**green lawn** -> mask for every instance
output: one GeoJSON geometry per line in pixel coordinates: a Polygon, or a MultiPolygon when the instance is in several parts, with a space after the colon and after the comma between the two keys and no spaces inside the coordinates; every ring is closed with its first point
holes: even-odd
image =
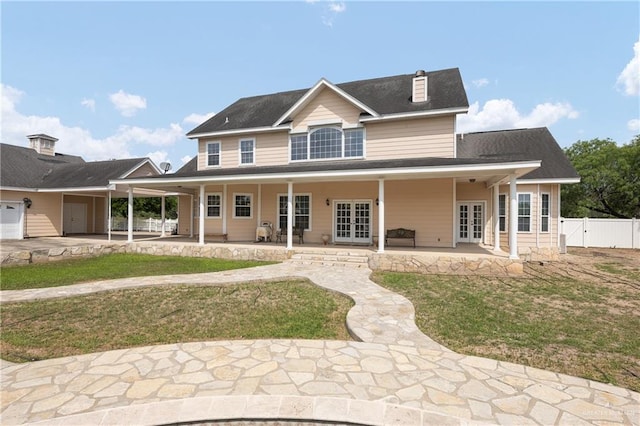
{"type": "Polygon", "coordinates": [[[614,384],[640,391],[640,288],[627,285],[607,285],[565,277],[549,275],[527,276],[520,278],[424,275],[404,273],[375,273],[372,278],[379,284],[408,298],[416,307],[416,323],[426,335],[457,352],[509,361],[614,384]]]}
{"type": "Polygon", "coordinates": [[[349,298],[320,288],[304,280],[284,280],[278,281],[219,286],[198,286],[184,285],[165,287],[152,287],[102,292],[85,296],[3,304],[1,322],[2,328],[0,354],[3,359],[15,362],[21,362],[139,346],[205,340],[283,338],[351,340],[345,325],[347,311],[354,305],[349,298]]]}
{"type": "Polygon", "coordinates": [[[199,258],[172,256],[162,256],[135,254],[113,254],[98,257],[74,259],[47,263],[16,266],[3,266],[0,271],[0,290],[17,290],[24,289],[62,286],[82,282],[141,276],[200,273],[245,268],[270,264],[276,262],[265,262],[208,258],[199,258]]]}

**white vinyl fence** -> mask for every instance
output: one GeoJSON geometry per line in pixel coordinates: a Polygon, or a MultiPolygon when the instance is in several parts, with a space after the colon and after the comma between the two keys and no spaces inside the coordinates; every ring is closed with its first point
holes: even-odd
{"type": "MultiPolygon", "coordinates": [[[[133,217],[133,231],[144,232],[162,232],[162,220],[150,218],[146,219],[133,217]]],[[[128,225],[127,218],[116,217],[112,218],[111,231],[127,231],[128,225]]],[[[177,227],[177,219],[165,219],[165,233],[172,233],[177,227]]]]}
{"type": "Polygon", "coordinates": [[[630,248],[640,248],[640,219],[632,219],[568,218],[561,218],[561,234],[566,234],[566,246],[587,247],[630,248]]]}

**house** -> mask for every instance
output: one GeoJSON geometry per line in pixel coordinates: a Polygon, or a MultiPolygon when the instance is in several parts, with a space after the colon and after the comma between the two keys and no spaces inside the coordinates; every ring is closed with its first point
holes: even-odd
{"type": "MultiPolygon", "coordinates": [[[[56,138],[43,134],[28,135],[29,147],[0,144],[0,239],[20,239],[27,237],[61,236],[69,234],[107,234],[110,215],[110,198],[123,197],[128,194],[111,184],[110,180],[131,177],[147,177],[161,174],[151,159],[143,158],[88,162],[77,156],[61,154],[55,151],[56,138]]],[[[136,194],[157,195],[161,192],[138,189],[136,194]]]]}
{"type": "Polygon", "coordinates": [[[254,241],[257,227],[268,221],[285,236],[288,250],[293,248],[293,226],[304,228],[304,242],[320,243],[325,238],[336,244],[373,244],[383,253],[387,244],[403,244],[382,238],[389,229],[404,228],[414,230],[417,246],[450,248],[462,244],[483,244],[508,251],[512,259],[529,252],[558,252],[559,240],[560,185],[580,181],[577,174],[548,130],[540,128],[456,135],[456,116],[468,111],[468,101],[458,68],[335,84],[323,78],[310,88],[240,99],[186,134],[197,143],[198,155],[173,175],[118,179],[111,182],[136,188],[163,188],[184,194],[179,197],[179,234],[196,235],[201,245],[209,234],[228,237],[229,241],[254,241]]]}

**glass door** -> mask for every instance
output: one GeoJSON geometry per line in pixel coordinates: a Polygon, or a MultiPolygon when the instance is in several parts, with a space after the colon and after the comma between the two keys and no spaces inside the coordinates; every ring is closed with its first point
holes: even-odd
{"type": "Polygon", "coordinates": [[[347,200],[341,200],[334,203],[334,241],[338,243],[371,244],[371,201],[347,200]]]}

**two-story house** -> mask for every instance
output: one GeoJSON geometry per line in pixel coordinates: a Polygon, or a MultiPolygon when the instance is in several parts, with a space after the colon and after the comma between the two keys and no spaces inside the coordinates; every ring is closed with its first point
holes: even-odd
{"type": "Polygon", "coordinates": [[[417,247],[455,247],[460,243],[483,244],[508,250],[512,259],[526,251],[557,251],[559,240],[560,184],[576,182],[580,179],[547,128],[476,133],[456,135],[456,116],[468,111],[468,101],[458,68],[334,84],[322,78],[311,88],[240,99],[188,133],[198,146],[198,155],[173,175],[117,180],[113,183],[134,187],[161,188],[192,195],[179,196],[179,234],[196,234],[203,245],[207,234],[225,234],[230,241],[254,241],[258,225],[266,220],[282,231],[289,249],[293,248],[293,226],[304,228],[304,242],[321,243],[324,234],[332,244],[376,244],[379,252],[385,252],[385,230],[396,228],[414,229],[417,247]]]}

